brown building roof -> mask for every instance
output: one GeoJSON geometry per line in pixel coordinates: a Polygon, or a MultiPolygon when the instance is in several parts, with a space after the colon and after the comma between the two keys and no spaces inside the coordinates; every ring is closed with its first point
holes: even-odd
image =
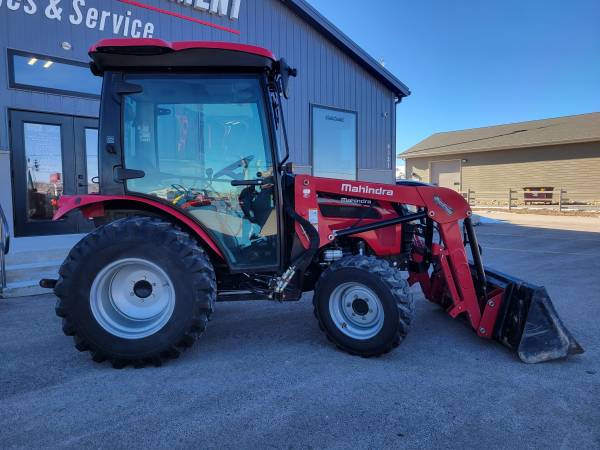
{"type": "Polygon", "coordinates": [[[594,141],[600,141],[600,112],[516,123],[464,130],[438,133],[432,135],[399,155],[402,158],[409,158],[429,156],[448,155],[461,153],[478,152],[530,147],[594,141]]]}

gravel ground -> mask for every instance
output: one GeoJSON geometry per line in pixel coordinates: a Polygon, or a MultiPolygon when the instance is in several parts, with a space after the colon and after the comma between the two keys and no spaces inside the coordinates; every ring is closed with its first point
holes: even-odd
{"type": "Polygon", "coordinates": [[[483,224],[477,229],[487,265],[547,287],[560,315],[587,352],[568,360],[527,366],[498,344],[480,339],[461,322],[455,321],[417,295],[417,315],[408,338],[396,351],[375,360],[352,357],[333,348],[319,331],[312,313],[310,296],[297,303],[280,304],[257,302],[220,304],[207,331],[197,344],[180,358],[160,368],[114,370],[107,364],[94,364],[87,354],[78,353],[61,331],[51,295],[0,301],[0,447],[5,448],[152,448],[169,447],[220,448],[497,448],[600,449],[600,276],[600,227],[582,232],[575,217],[560,229],[544,228],[543,219],[511,224],[511,218],[502,217],[503,222],[483,224]]]}

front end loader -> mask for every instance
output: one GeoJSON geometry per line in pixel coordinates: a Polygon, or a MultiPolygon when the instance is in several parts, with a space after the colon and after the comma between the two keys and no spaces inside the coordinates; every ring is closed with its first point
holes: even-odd
{"type": "Polygon", "coordinates": [[[288,95],[289,78],[297,72],[263,48],[231,43],[207,42],[170,43],[155,39],[118,39],[101,41],[90,50],[92,73],[103,77],[99,139],[99,194],[60,197],[55,221],[75,212],[93,220],[98,227],[73,248],[60,269],[58,280],[41,280],[41,286],[53,288],[58,300],[55,313],[63,319],[63,331],[74,338],[77,349],[90,352],[95,361],[109,360],[114,366],[160,364],[164,359],[176,357],[205,330],[217,301],[256,299],[282,301],[299,300],[303,292],[314,291],[313,304],[319,326],[334,344],[349,353],[368,357],[388,353],[406,337],[415,310],[409,285],[419,284],[425,297],[445,309],[452,318],[462,317],[481,338],[496,340],[516,352],[522,361],[532,363],[561,358],[584,351],[558,318],[546,290],[484,267],[471,219],[471,208],[456,191],[428,185],[395,185],[323,178],[293,172],[281,104],[288,95]]]}

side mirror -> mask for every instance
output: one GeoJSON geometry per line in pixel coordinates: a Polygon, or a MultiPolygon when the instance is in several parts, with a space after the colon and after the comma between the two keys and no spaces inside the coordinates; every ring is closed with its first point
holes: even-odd
{"type": "Polygon", "coordinates": [[[290,67],[283,58],[278,61],[278,66],[280,74],[281,86],[284,97],[287,99],[289,98],[289,77],[297,77],[297,69],[290,67]]]}

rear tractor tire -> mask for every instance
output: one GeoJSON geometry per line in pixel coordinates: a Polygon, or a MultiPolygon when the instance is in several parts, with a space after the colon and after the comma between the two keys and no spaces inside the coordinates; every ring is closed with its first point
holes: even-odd
{"type": "Polygon", "coordinates": [[[414,312],[414,306],[407,281],[402,278],[401,273],[386,261],[370,256],[361,256],[357,255],[344,258],[336,262],[323,272],[317,283],[313,298],[314,312],[320,327],[327,337],[341,349],[351,354],[369,357],[382,355],[397,347],[407,334],[414,312]]]}
{"type": "Polygon", "coordinates": [[[216,284],[214,270],[207,255],[190,236],[168,222],[156,218],[137,216],[117,220],[100,227],[80,241],[71,251],[59,270],[59,278],[54,290],[57,297],[56,314],[63,319],[63,330],[66,335],[74,337],[75,347],[80,351],[89,351],[96,362],[108,360],[118,369],[129,364],[139,368],[147,364],[160,365],[164,359],[179,357],[181,349],[191,346],[205,329],[216,300],[216,284]]]}

